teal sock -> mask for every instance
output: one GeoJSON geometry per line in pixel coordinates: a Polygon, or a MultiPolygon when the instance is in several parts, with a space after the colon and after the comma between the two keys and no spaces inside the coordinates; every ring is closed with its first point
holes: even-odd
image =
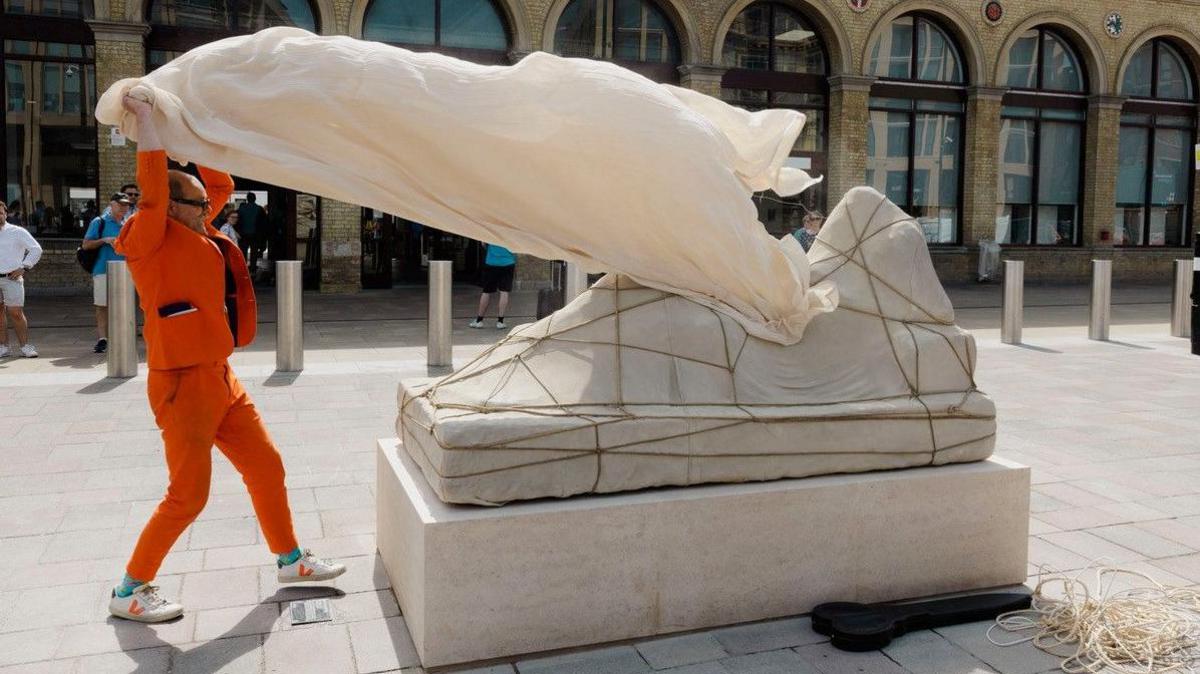
{"type": "Polygon", "coordinates": [[[123,579],[115,590],[116,595],[119,597],[126,597],[130,596],[135,588],[143,584],[143,581],[134,579],[127,574],[125,574],[123,579]]]}
{"type": "Polygon", "coordinates": [[[277,562],[278,566],[283,567],[295,563],[302,555],[302,550],[298,547],[289,552],[278,555],[277,562]]]}

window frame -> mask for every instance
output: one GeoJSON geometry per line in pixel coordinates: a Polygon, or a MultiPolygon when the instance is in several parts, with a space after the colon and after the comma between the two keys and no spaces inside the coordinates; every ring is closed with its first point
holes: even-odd
{"type": "Polygon", "coordinates": [[[1011,59],[1012,47],[1015,43],[1010,47],[1006,56],[1005,85],[1009,91],[1031,93],[1038,95],[1063,95],[1086,96],[1091,89],[1090,73],[1075,43],[1065,35],[1052,27],[1043,24],[1024,31],[1036,30],[1038,34],[1037,46],[1035,51],[1036,65],[1036,85],[1032,88],[1007,86],[1008,63],[1011,59]],[[1044,89],[1045,64],[1043,58],[1046,33],[1050,33],[1062,43],[1072,50],[1075,61],[1079,64],[1081,81],[1082,86],[1081,91],[1072,91],[1057,89],[1044,89]]]}
{"type": "MultiPolygon", "coordinates": [[[[86,79],[91,66],[91,77],[95,77],[95,43],[92,31],[83,19],[53,16],[2,13],[0,24],[0,90],[3,100],[0,104],[0,127],[5,129],[4,142],[0,142],[0,167],[3,171],[5,187],[7,192],[9,149],[7,145],[8,111],[8,95],[5,78],[9,62],[76,64],[80,66],[81,81],[81,93],[85,103],[79,113],[80,127],[85,128],[91,126],[96,134],[94,150],[85,154],[91,165],[89,170],[96,179],[90,187],[100,194],[99,150],[98,123],[88,124],[89,119],[94,117],[94,106],[100,93],[94,83],[90,86],[86,79]],[[81,57],[10,53],[6,51],[9,40],[26,42],[72,44],[92,48],[92,55],[88,57],[86,49],[81,57]],[[96,89],[96,99],[89,96],[92,88],[96,89]]],[[[21,199],[24,212],[29,213],[28,195],[24,195],[25,177],[20,180],[22,191],[21,199]]],[[[26,82],[26,107],[30,106],[30,91],[36,87],[31,80],[26,82]]],[[[38,116],[42,115],[43,98],[40,91],[34,104],[39,107],[38,116]]],[[[56,113],[57,117],[73,113],[56,113]]],[[[39,82],[36,89],[42,88],[39,82]]]]}
{"type": "MultiPolygon", "coordinates": [[[[603,4],[604,23],[602,57],[582,57],[614,63],[659,83],[678,84],[680,80],[679,68],[687,62],[684,50],[686,33],[682,31],[680,23],[667,4],[656,0],[638,0],[651,5],[660,12],[674,33],[677,61],[665,62],[656,62],[634,61],[614,58],[616,26],[614,20],[616,0],[601,0],[603,4]]],[[[587,0],[569,0],[564,5],[552,29],[551,44],[551,53],[558,54],[557,45],[557,37],[559,26],[568,6],[573,2],[587,0]]]]}
{"type": "MultiPolygon", "coordinates": [[[[1122,105],[1120,128],[1140,128],[1148,130],[1144,192],[1143,201],[1135,206],[1142,209],[1141,243],[1118,243],[1115,247],[1133,249],[1187,247],[1192,235],[1195,203],[1196,173],[1190,166],[1187,170],[1188,178],[1187,197],[1180,236],[1181,240],[1177,246],[1150,244],[1151,211],[1154,207],[1153,194],[1154,162],[1156,158],[1157,133],[1159,129],[1183,130],[1183,127],[1158,125],[1158,116],[1175,116],[1188,118],[1192,122],[1188,130],[1190,137],[1189,147],[1194,147],[1198,141],[1197,115],[1200,110],[1200,94],[1197,90],[1197,79],[1194,65],[1183,50],[1176,46],[1166,37],[1157,36],[1147,42],[1151,47],[1151,98],[1131,97],[1122,105]],[[1181,57],[1191,82],[1192,100],[1170,98],[1166,99],[1157,98],[1159,87],[1159,53],[1162,46],[1172,49],[1181,57]],[[1148,115],[1150,119],[1148,124],[1128,122],[1123,119],[1126,114],[1139,114],[1148,115]]],[[[1114,200],[1114,207],[1119,210],[1136,205],[1114,200]]],[[[1131,57],[1144,48],[1144,43],[1131,57]]]]}
{"type": "MultiPolygon", "coordinates": [[[[959,87],[964,88],[970,85],[973,76],[957,36],[945,28],[942,21],[933,14],[920,11],[913,11],[897,16],[887,25],[888,30],[898,20],[912,17],[913,23],[912,49],[909,61],[909,78],[898,78],[868,74],[876,78],[876,82],[899,83],[906,83],[910,86],[919,85],[934,87],[959,87]],[[917,25],[921,22],[928,23],[944,35],[953,51],[963,75],[962,83],[939,80],[923,80],[916,77],[919,72],[918,60],[920,56],[920,31],[917,25]]],[[[870,65],[869,55],[866,65],[870,65]]]]}
{"type": "MultiPolygon", "coordinates": [[[[964,211],[965,159],[969,118],[966,112],[967,89],[971,84],[972,72],[957,38],[936,16],[916,10],[894,18],[892,22],[909,17],[913,18],[913,38],[912,51],[909,61],[909,73],[915,77],[907,79],[877,76],[869,91],[869,99],[882,98],[908,99],[912,104],[908,111],[868,104],[868,122],[870,113],[876,111],[907,114],[908,120],[907,205],[903,208],[910,209],[914,208],[917,116],[921,114],[937,114],[958,117],[960,132],[957,157],[956,220],[954,241],[926,243],[931,247],[956,247],[964,244],[964,211]],[[919,50],[919,22],[929,23],[946,37],[963,73],[963,81],[959,83],[917,79],[919,50]],[[918,110],[918,103],[923,101],[953,103],[963,106],[959,112],[939,111],[935,112],[918,110]]],[[[866,161],[869,169],[871,157],[867,156],[866,161]]],[[[883,29],[890,30],[890,23],[883,29]]]]}
{"type": "MultiPolygon", "coordinates": [[[[145,40],[144,53],[144,64],[147,73],[152,70],[149,55],[150,51],[186,52],[207,43],[233,36],[253,34],[257,30],[238,25],[237,0],[215,0],[224,4],[228,20],[225,28],[197,27],[182,26],[153,22],[155,0],[148,0],[145,5],[145,14],[150,30],[145,40]]],[[[322,19],[317,4],[311,0],[306,0],[313,16],[315,33],[321,34],[322,29],[322,19]]]]}
{"type": "MultiPolygon", "coordinates": [[[[811,165],[810,172],[826,175],[828,170],[830,99],[829,77],[831,70],[830,49],[818,30],[814,32],[824,56],[824,74],[775,71],[775,38],[773,28],[776,8],[781,7],[815,29],[818,25],[804,12],[776,0],[760,0],[743,8],[739,14],[757,5],[767,5],[770,9],[767,21],[771,27],[768,43],[768,70],[744,68],[725,68],[720,85],[722,89],[747,89],[765,91],[767,95],[766,108],[784,108],[804,112],[813,110],[821,113],[821,136],[823,140],[823,149],[818,152],[801,150],[788,155],[810,159],[811,165]],[[790,93],[820,95],[825,102],[821,105],[811,105],[784,103],[775,104],[776,95],[790,93]]],[[[819,207],[822,212],[828,212],[828,194],[826,190],[821,196],[819,207]]],[[[724,46],[725,36],[721,38],[724,46]]]]}
{"type": "MultiPolygon", "coordinates": [[[[1087,215],[1085,199],[1087,174],[1086,159],[1088,120],[1088,93],[1091,89],[1091,75],[1074,40],[1052,26],[1040,25],[1027,30],[1036,30],[1038,34],[1036,52],[1036,88],[1009,87],[1001,101],[1000,128],[997,132],[1002,133],[1005,119],[1032,120],[1034,128],[1034,139],[1032,152],[1031,199],[1029,204],[1031,215],[1028,241],[1019,243],[1001,243],[1006,247],[1043,249],[1081,246],[1084,225],[1087,215]],[[1039,223],[1042,129],[1045,110],[1070,110],[1084,113],[1081,120],[1050,119],[1056,123],[1070,123],[1079,126],[1081,140],[1078,161],[1078,177],[1076,201],[1078,212],[1070,244],[1036,243],[1039,223]],[[1069,49],[1080,68],[1082,92],[1044,88],[1045,63],[1043,58],[1046,33],[1051,34],[1069,49]],[[1033,108],[1037,112],[1032,116],[1005,114],[1005,108],[1011,107],[1033,108]]],[[[1008,80],[1007,70],[1013,44],[1006,55],[1005,84],[1008,80]]],[[[996,207],[1009,205],[1002,201],[1003,194],[997,192],[996,207]]],[[[1003,175],[997,170],[997,182],[1003,175]]]]}
{"type": "MultiPolygon", "coordinates": [[[[434,52],[452,56],[476,63],[488,65],[509,65],[508,53],[513,47],[514,37],[510,19],[502,7],[494,0],[488,0],[499,19],[505,34],[506,46],[503,50],[497,50],[459,47],[449,47],[442,45],[442,0],[434,0],[434,44],[423,44],[399,42],[385,42],[388,44],[401,47],[416,52],[434,52]]],[[[365,35],[370,11],[378,0],[373,0],[365,8],[361,33],[365,35]]]]}

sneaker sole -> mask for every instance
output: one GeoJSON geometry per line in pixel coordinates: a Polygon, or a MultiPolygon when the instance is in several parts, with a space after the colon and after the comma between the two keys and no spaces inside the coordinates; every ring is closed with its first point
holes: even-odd
{"type": "Polygon", "coordinates": [[[145,623],[156,623],[163,622],[180,617],[184,611],[182,607],[177,611],[165,614],[157,614],[152,616],[142,615],[134,615],[127,612],[115,610],[110,607],[110,614],[116,617],[128,620],[145,623]]]}
{"type": "Polygon", "coordinates": [[[281,577],[277,578],[279,583],[291,583],[314,582],[318,582],[330,580],[338,577],[344,574],[347,569],[343,568],[336,571],[318,575],[314,574],[309,576],[281,577]]]}

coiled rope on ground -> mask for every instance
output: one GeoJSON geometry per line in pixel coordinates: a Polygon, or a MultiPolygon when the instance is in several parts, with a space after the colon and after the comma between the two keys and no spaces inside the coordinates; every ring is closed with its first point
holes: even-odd
{"type": "Polygon", "coordinates": [[[1145,573],[1106,566],[1092,566],[1072,576],[1040,569],[1030,609],[1002,614],[988,632],[988,639],[997,646],[1010,646],[1028,642],[1044,652],[1063,658],[1061,669],[1066,674],[1088,674],[1100,672],[1123,674],[1159,674],[1171,672],[1197,672],[1200,664],[1200,589],[1165,586],[1145,573]],[[1018,640],[1000,641],[992,635],[997,629],[1012,633],[1037,631],[1018,640]],[[1097,583],[1091,588],[1080,577],[1094,569],[1097,583]]]}

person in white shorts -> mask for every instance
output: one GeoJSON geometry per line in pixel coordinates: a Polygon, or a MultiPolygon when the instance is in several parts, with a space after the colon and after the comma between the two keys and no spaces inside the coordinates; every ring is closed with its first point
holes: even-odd
{"type": "Polygon", "coordinates": [[[93,267],[93,302],[95,310],[98,339],[93,351],[99,355],[107,351],[107,262],[118,261],[125,259],[116,253],[112,246],[120,232],[123,223],[133,205],[132,199],[125,192],[118,192],[112,195],[109,205],[105,212],[90,223],[80,247],[87,250],[100,249],[93,267]]]}
{"type": "Polygon", "coordinates": [[[19,351],[23,356],[31,358],[39,356],[35,347],[28,342],[28,325],[23,310],[25,301],[24,274],[37,263],[42,254],[42,248],[27,230],[17,225],[7,223],[7,207],[0,202],[0,310],[0,359],[9,356],[10,350],[7,344],[7,321],[11,321],[19,343],[19,351]]]}

